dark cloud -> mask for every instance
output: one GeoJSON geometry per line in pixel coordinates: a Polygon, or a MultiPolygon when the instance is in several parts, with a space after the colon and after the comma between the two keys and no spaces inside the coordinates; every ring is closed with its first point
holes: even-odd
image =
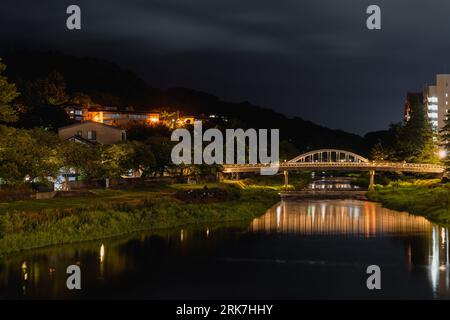
{"type": "Polygon", "coordinates": [[[389,123],[400,121],[406,91],[420,90],[423,85],[432,81],[435,73],[444,72],[450,57],[450,2],[446,0],[392,0],[376,1],[382,10],[382,31],[370,31],[365,28],[366,8],[373,2],[364,0],[287,0],[283,1],[201,0],[184,1],[178,0],[121,1],[117,0],[75,1],[40,1],[2,0],[0,7],[0,42],[3,49],[57,49],[70,53],[105,57],[134,70],[155,86],[185,86],[210,92],[231,100],[245,100],[278,110],[290,116],[296,115],[332,127],[360,133],[385,128],[389,123]],[[70,32],[65,29],[65,7],[76,2],[82,8],[83,28],[80,32],[70,32]]]}

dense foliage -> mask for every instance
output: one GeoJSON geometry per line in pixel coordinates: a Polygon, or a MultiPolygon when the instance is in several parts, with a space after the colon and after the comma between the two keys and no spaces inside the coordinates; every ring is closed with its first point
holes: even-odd
{"type": "Polygon", "coordinates": [[[0,123],[5,122],[12,122],[16,120],[17,116],[15,111],[9,104],[19,95],[16,89],[15,84],[9,83],[7,78],[2,74],[6,68],[1,59],[0,60],[0,123]]]}
{"type": "Polygon", "coordinates": [[[392,125],[389,130],[377,133],[377,134],[372,133],[368,138],[374,142],[370,152],[371,159],[382,161],[403,161],[415,163],[439,163],[438,150],[438,142],[439,137],[433,133],[423,101],[420,95],[411,98],[410,105],[410,119],[404,124],[400,124],[392,125]]]}

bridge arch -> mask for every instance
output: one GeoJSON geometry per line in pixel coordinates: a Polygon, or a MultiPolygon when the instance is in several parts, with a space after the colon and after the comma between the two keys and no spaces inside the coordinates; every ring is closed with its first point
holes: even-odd
{"type": "Polygon", "coordinates": [[[301,162],[312,163],[335,162],[339,162],[368,163],[369,161],[368,159],[349,151],[337,149],[320,149],[307,152],[296,157],[288,161],[288,163],[294,163],[301,162]]]}

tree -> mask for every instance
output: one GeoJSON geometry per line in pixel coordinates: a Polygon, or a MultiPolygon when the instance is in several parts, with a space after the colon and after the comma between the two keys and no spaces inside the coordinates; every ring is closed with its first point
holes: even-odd
{"type": "Polygon", "coordinates": [[[281,140],[280,143],[279,150],[279,154],[280,162],[287,161],[288,161],[300,154],[299,151],[294,144],[287,140],[281,140]]]}
{"type": "Polygon", "coordinates": [[[449,156],[450,148],[450,115],[448,112],[447,114],[444,122],[444,126],[440,129],[441,146],[443,149],[445,153],[445,155],[442,160],[446,166],[448,172],[450,165],[450,154],[449,156]]]}
{"type": "Polygon", "coordinates": [[[152,171],[156,164],[156,160],[154,155],[149,146],[144,143],[137,141],[133,141],[128,144],[131,146],[132,150],[131,154],[129,156],[129,164],[128,166],[132,169],[136,171],[140,171],[143,177],[148,176],[152,171]]]}
{"type": "Polygon", "coordinates": [[[162,137],[170,137],[172,130],[162,123],[158,123],[154,125],[142,124],[135,124],[131,126],[127,129],[127,139],[131,141],[135,140],[138,141],[144,142],[151,137],[157,136],[162,137]]]}
{"type": "Polygon", "coordinates": [[[16,185],[25,183],[25,181],[47,183],[49,178],[55,178],[60,168],[60,162],[57,153],[57,146],[59,142],[59,138],[54,134],[38,129],[28,130],[12,128],[13,127],[0,126],[0,176],[8,185],[16,185]]]}
{"type": "Polygon", "coordinates": [[[20,94],[16,90],[15,84],[9,83],[7,78],[1,74],[7,67],[2,63],[0,57],[0,122],[14,122],[18,119],[15,111],[9,104],[20,94]]]}
{"type": "Polygon", "coordinates": [[[35,84],[37,90],[38,98],[38,103],[41,105],[45,105],[58,106],[68,101],[68,96],[66,92],[66,84],[64,78],[60,73],[53,69],[48,76],[42,79],[38,79],[35,84]]]}
{"type": "Polygon", "coordinates": [[[436,142],[437,138],[433,132],[429,122],[427,113],[420,96],[411,98],[410,105],[411,112],[409,121],[400,129],[394,144],[395,156],[396,160],[420,163],[434,163],[439,162],[437,154],[437,146],[436,142]]]}
{"type": "Polygon", "coordinates": [[[100,148],[96,146],[92,146],[72,141],[62,141],[58,147],[58,154],[61,164],[61,168],[64,173],[68,173],[74,171],[75,174],[86,177],[96,176],[98,175],[97,171],[101,160],[100,148]]]}
{"type": "Polygon", "coordinates": [[[72,122],[64,109],[48,105],[42,105],[35,108],[30,112],[23,114],[22,115],[19,121],[19,123],[22,127],[27,128],[39,127],[47,131],[52,131],[56,132],[58,128],[68,125],[72,122]]]}
{"type": "Polygon", "coordinates": [[[371,155],[373,149],[376,145],[380,143],[385,150],[392,156],[393,152],[394,144],[399,133],[402,127],[402,123],[390,123],[388,130],[382,130],[378,131],[370,132],[364,135],[361,149],[364,151],[364,154],[371,155]]]}
{"type": "Polygon", "coordinates": [[[18,123],[24,128],[40,127],[49,130],[56,131],[57,128],[64,126],[70,123],[69,115],[60,106],[68,101],[68,96],[66,92],[66,84],[64,79],[61,74],[56,71],[52,71],[47,77],[42,78],[32,81],[19,81],[22,94],[20,98],[19,103],[24,106],[18,123]]]}
{"type": "Polygon", "coordinates": [[[80,92],[77,92],[73,93],[71,100],[72,103],[78,104],[80,105],[89,107],[89,105],[93,102],[90,96],[84,93],[80,92]]]}
{"type": "Polygon", "coordinates": [[[101,176],[106,179],[113,178],[117,178],[127,173],[131,169],[130,160],[130,156],[133,152],[131,145],[126,143],[119,143],[106,146],[102,146],[101,154],[100,171],[101,176]]]}
{"type": "Polygon", "coordinates": [[[159,174],[162,176],[166,170],[174,166],[171,160],[171,153],[173,145],[169,138],[165,137],[151,137],[146,141],[146,145],[148,145],[152,151],[154,155],[155,159],[155,164],[153,168],[153,172],[155,175],[159,174]]]}
{"type": "Polygon", "coordinates": [[[68,96],[66,92],[66,84],[62,75],[54,70],[45,77],[37,79],[33,81],[19,81],[21,92],[23,93],[20,100],[25,105],[31,109],[43,105],[58,106],[63,104],[68,101],[68,96]]]}
{"type": "Polygon", "coordinates": [[[393,153],[391,149],[387,147],[384,147],[381,141],[378,141],[371,150],[370,155],[371,159],[377,161],[385,161],[391,159],[393,153]]]}

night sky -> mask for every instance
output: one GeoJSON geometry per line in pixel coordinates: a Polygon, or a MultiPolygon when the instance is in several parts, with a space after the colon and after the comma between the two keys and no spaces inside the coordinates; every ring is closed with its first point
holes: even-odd
{"type": "Polygon", "coordinates": [[[434,74],[450,71],[450,0],[394,0],[384,1],[346,0],[191,0],[130,0],[44,1],[0,0],[0,51],[16,49],[58,50],[68,54],[96,56],[110,60],[136,72],[152,86],[161,88],[183,86],[208,92],[230,101],[247,101],[265,107],[271,108],[290,116],[296,115],[323,125],[361,134],[374,130],[385,129],[390,123],[401,121],[406,92],[421,90],[424,84],[434,82],[434,74]],[[66,7],[71,4],[80,5],[82,12],[82,31],[70,31],[66,29],[66,7]],[[366,8],[371,4],[380,5],[382,13],[382,31],[366,30],[366,8]]]}

